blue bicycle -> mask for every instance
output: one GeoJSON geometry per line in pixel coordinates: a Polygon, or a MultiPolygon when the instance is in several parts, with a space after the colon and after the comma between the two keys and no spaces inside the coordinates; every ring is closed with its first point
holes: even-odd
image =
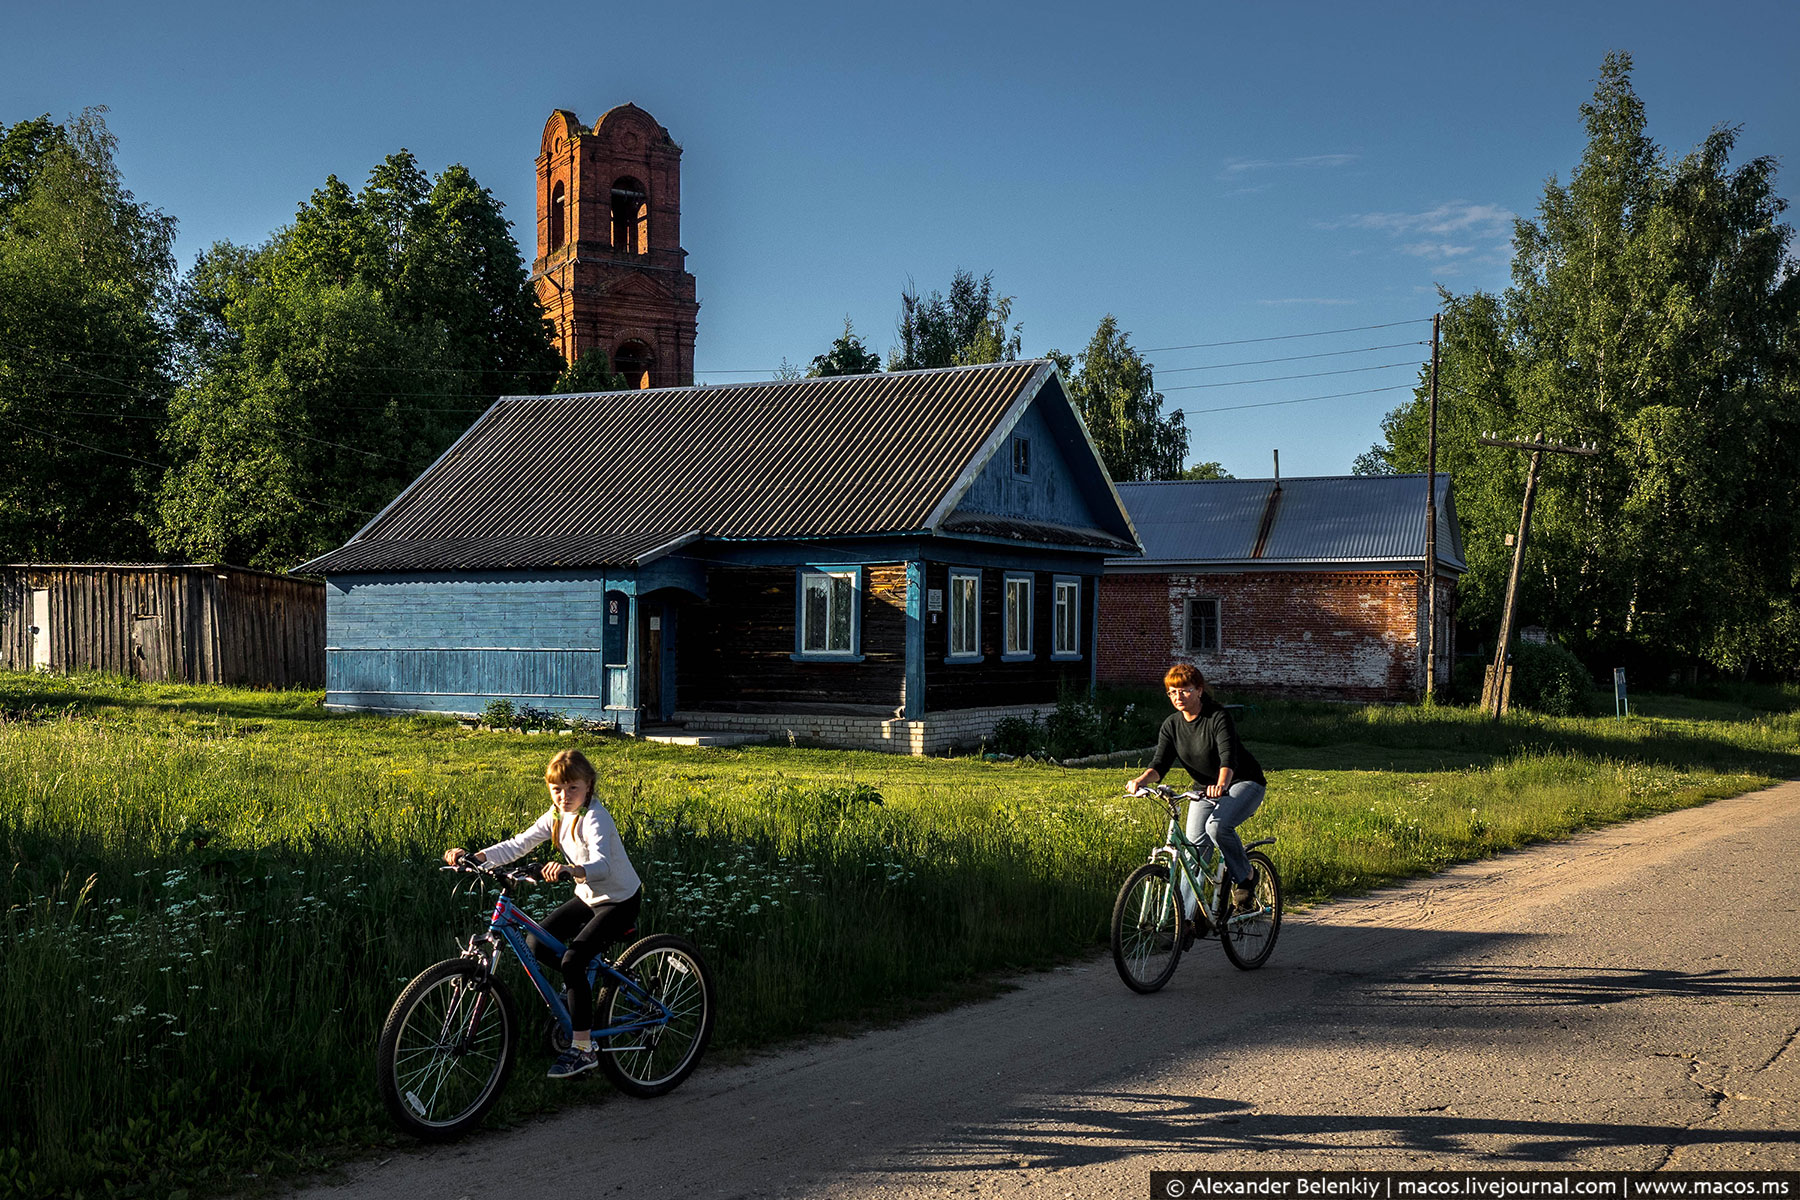
{"type": "MultiPolygon", "coordinates": [[[[570,1044],[574,1030],[560,990],[524,942],[528,932],[559,956],[565,947],[513,902],[516,889],[542,881],[537,867],[497,867],[465,858],[445,870],[476,875],[499,891],[485,931],[471,935],[459,956],[431,965],[406,984],[387,1015],[377,1049],[379,1090],[389,1114],[404,1131],[425,1140],[449,1140],[479,1123],[497,1102],[511,1072],[522,1039],[518,1006],[498,971],[502,949],[511,949],[549,1010],[550,1049],[559,1052],[570,1044]]],[[[709,1040],[715,1017],[715,992],[697,948],[682,938],[660,933],[636,941],[614,960],[598,957],[589,969],[596,996],[593,1037],[600,1050],[600,1069],[621,1092],[645,1098],[661,1095],[678,1086],[697,1066],[709,1040]]]]}

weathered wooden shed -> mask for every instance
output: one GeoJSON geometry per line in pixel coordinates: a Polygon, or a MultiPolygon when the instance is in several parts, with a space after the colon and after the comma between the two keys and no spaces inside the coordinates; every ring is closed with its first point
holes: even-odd
{"type": "Polygon", "coordinates": [[[1092,682],[1102,560],[1139,550],[1130,522],[1052,363],[1031,361],[964,368],[725,386],[501,399],[431,468],[346,545],[297,569],[328,577],[327,705],[355,709],[477,712],[495,698],[610,722],[630,733],[665,724],[915,753],[979,740],[1004,716],[1046,710],[1067,686],[1085,690],[1092,682]]]}
{"type": "MultiPolygon", "coordinates": [[[[1122,685],[1156,685],[1171,662],[1192,661],[1210,681],[1235,691],[1342,700],[1383,701],[1411,699],[1423,686],[1426,630],[1426,478],[1422,474],[1120,484],[1119,491],[1143,542],[1142,556],[1109,560],[1100,593],[1107,617],[1100,641],[1099,680],[1122,685]]],[[[1431,575],[1437,594],[1439,683],[1449,679],[1457,579],[1466,569],[1450,477],[1437,477],[1437,561],[1431,575]]]]}
{"type": "Polygon", "coordinates": [[[13,564],[0,566],[0,666],[13,670],[110,671],[147,680],[313,688],[324,683],[325,596],[322,582],[217,564],[88,564],[13,564]]]}

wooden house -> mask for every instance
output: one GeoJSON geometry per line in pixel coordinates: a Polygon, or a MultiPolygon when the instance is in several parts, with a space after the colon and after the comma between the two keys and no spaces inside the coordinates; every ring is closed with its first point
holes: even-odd
{"type": "Polygon", "coordinates": [[[710,387],[502,398],[426,472],[344,546],[298,568],[328,579],[327,704],[344,709],[477,713],[495,699],[605,721],[637,734],[667,725],[917,753],[978,741],[1004,716],[1045,711],[1065,688],[1087,689],[1093,682],[1098,580],[1106,557],[1138,553],[1133,527],[1051,362],[1031,361],[962,368],[710,387]]]}
{"type": "Polygon", "coordinates": [[[325,593],[322,583],[219,564],[13,564],[0,566],[0,668],[59,672],[100,669],[146,680],[314,688],[324,683],[325,593]]]}
{"type": "MultiPolygon", "coordinates": [[[[1343,700],[1384,701],[1416,698],[1424,683],[1426,476],[1422,474],[1122,484],[1118,489],[1143,543],[1143,555],[1109,560],[1100,595],[1106,619],[1100,634],[1098,680],[1122,685],[1158,684],[1171,662],[1192,661],[1210,681],[1233,691],[1343,700]]],[[[1439,684],[1449,679],[1457,580],[1466,568],[1449,476],[1437,476],[1437,664],[1439,684]]]]}

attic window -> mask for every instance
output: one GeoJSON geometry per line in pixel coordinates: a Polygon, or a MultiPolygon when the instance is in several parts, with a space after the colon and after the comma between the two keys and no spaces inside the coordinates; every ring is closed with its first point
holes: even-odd
{"type": "Polygon", "coordinates": [[[1031,449],[1030,438],[1023,436],[1015,436],[1012,440],[1012,469],[1015,476],[1021,478],[1029,478],[1031,474],[1031,449]]]}
{"type": "Polygon", "coordinates": [[[564,182],[558,181],[553,187],[549,203],[547,239],[549,251],[555,252],[563,246],[566,236],[566,196],[564,182]]]}
{"type": "Polygon", "coordinates": [[[615,251],[636,254],[646,253],[648,249],[648,217],[647,194],[643,184],[632,177],[621,177],[615,181],[611,189],[612,245],[615,251]]]}

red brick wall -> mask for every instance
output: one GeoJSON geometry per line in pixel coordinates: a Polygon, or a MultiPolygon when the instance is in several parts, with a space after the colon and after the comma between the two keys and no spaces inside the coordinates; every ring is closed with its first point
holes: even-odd
{"type": "Polygon", "coordinates": [[[680,245],[680,149],[652,117],[629,104],[606,112],[593,130],[583,129],[573,115],[559,109],[547,122],[537,161],[537,253],[531,270],[541,304],[556,330],[556,345],[570,363],[592,348],[605,351],[617,366],[617,350],[628,341],[642,342],[653,354],[647,386],[692,386],[698,307],[695,278],[685,270],[685,252],[680,245]],[[614,180],[628,176],[645,186],[648,208],[648,240],[635,252],[613,244],[610,195],[614,180]],[[552,190],[561,182],[566,192],[564,245],[553,251],[549,247],[549,209],[552,190]]]}
{"type": "MultiPolygon", "coordinates": [[[[1264,694],[1351,700],[1403,700],[1415,698],[1422,676],[1423,597],[1416,572],[1258,572],[1232,573],[1109,573],[1101,579],[1097,673],[1101,684],[1156,684],[1172,661],[1191,661],[1220,688],[1264,694]],[[1190,655],[1185,648],[1186,600],[1191,597],[1220,600],[1220,650],[1190,655]]],[[[1448,661],[1449,647],[1439,647],[1442,660],[1448,661]]]]}

